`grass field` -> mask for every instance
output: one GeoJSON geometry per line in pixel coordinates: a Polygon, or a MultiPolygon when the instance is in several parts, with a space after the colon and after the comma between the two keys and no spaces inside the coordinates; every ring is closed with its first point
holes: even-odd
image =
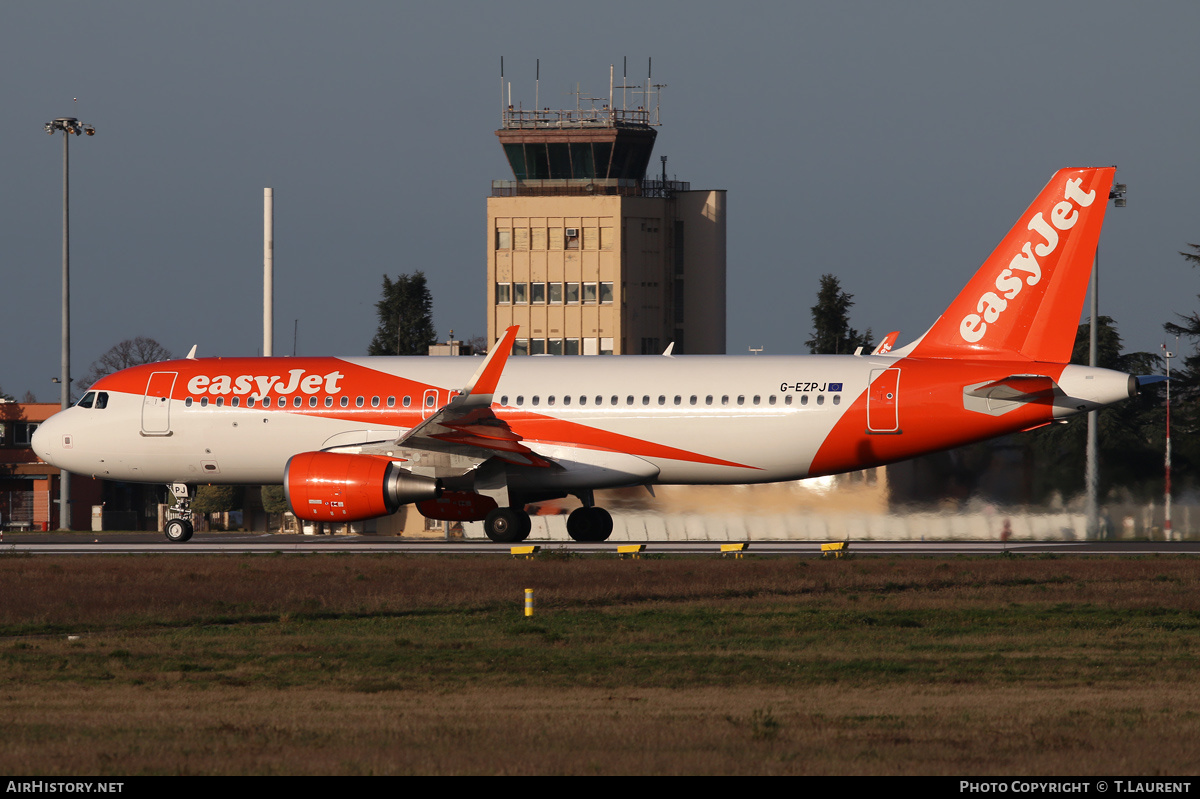
{"type": "Polygon", "coordinates": [[[380,555],[0,557],[0,710],[0,771],[29,775],[232,774],[1186,774],[1199,770],[1200,561],[1190,558],[1011,557],[980,558],[721,559],[683,557],[629,561],[548,553],[533,561],[486,557],[380,555]],[[525,588],[535,590],[536,616],[522,616],[525,588]]]}

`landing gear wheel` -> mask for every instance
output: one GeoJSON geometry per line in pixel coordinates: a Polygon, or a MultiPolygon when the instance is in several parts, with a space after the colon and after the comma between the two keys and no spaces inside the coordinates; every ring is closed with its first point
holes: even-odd
{"type": "Polygon", "coordinates": [[[613,527],[612,517],[605,509],[593,506],[578,508],[569,515],[567,521],[567,530],[572,539],[581,542],[601,542],[607,540],[611,534],[613,527]]]}
{"type": "Polygon", "coordinates": [[[499,543],[516,543],[522,541],[529,535],[531,528],[531,521],[527,513],[519,509],[508,507],[494,509],[487,516],[484,523],[485,532],[492,541],[499,543]]]}
{"type": "Polygon", "coordinates": [[[192,537],[193,531],[193,527],[191,523],[182,519],[171,519],[167,521],[165,528],[165,534],[167,539],[172,542],[181,543],[188,541],[192,537]]]}

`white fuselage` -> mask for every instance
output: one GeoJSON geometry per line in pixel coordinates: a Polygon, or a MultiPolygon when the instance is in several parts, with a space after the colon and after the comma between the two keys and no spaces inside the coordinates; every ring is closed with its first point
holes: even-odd
{"type": "MultiPolygon", "coordinates": [[[[571,487],[648,483],[674,484],[771,482],[864,467],[1036,425],[1077,411],[1077,404],[1056,401],[1034,419],[1026,413],[976,413],[964,406],[962,387],[1011,375],[1017,367],[1009,363],[960,364],[885,356],[809,356],[713,357],[617,356],[511,358],[496,387],[492,407],[536,454],[567,466],[561,471],[509,469],[511,481],[571,487]],[[868,392],[871,382],[890,378],[887,391],[868,392]]],[[[168,483],[280,483],[288,459],[297,453],[394,440],[448,401],[455,387],[464,386],[480,361],[470,358],[188,359],[144,366],[102,379],[93,390],[107,394],[104,408],[74,407],[52,417],[37,432],[34,444],[41,458],[74,472],[115,480],[168,483]]]]}

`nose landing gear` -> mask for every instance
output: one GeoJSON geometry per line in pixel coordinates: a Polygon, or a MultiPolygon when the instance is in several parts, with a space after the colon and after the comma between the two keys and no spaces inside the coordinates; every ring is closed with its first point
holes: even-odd
{"type": "Polygon", "coordinates": [[[193,526],[191,520],[191,501],[194,496],[194,489],[186,484],[180,483],[173,483],[168,486],[176,500],[175,506],[166,510],[167,519],[164,532],[167,539],[174,543],[182,543],[190,540],[193,534],[193,526]]]}

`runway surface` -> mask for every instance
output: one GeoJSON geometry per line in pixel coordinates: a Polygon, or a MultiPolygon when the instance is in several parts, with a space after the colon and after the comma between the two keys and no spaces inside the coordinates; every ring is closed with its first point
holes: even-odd
{"type": "MultiPolygon", "coordinates": [[[[253,533],[197,533],[187,544],[170,543],[159,533],[8,533],[0,543],[0,552],[36,555],[143,554],[246,554],[348,552],[373,553],[511,555],[512,545],[470,540],[445,541],[369,536],[312,536],[253,533]]],[[[861,555],[994,555],[998,554],[1035,555],[1050,553],[1088,555],[1200,555],[1200,542],[1092,541],[1081,542],[917,541],[850,541],[849,553],[861,555]]],[[[746,554],[821,557],[820,541],[751,541],[746,554]]],[[[721,555],[722,542],[712,541],[644,541],[644,554],[721,555]]],[[[519,546],[536,545],[543,551],[613,554],[628,542],[584,543],[530,540],[519,546]]]]}

